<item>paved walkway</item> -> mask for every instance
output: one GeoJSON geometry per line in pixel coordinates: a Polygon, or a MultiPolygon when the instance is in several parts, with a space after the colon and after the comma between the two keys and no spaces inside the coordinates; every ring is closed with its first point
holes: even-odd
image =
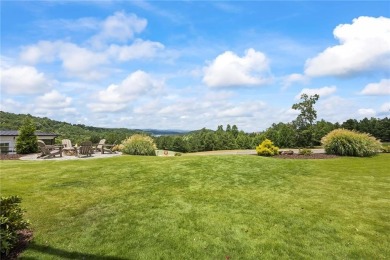
{"type": "Polygon", "coordinates": [[[68,156],[64,155],[61,157],[57,156],[53,158],[45,159],[39,158],[37,157],[41,154],[39,153],[35,154],[31,154],[21,157],[20,160],[37,160],[41,161],[50,160],[58,160],[62,161],[67,160],[80,160],[104,158],[107,158],[117,156],[119,156],[123,153],[118,152],[110,154],[104,153],[106,154],[101,154],[100,152],[92,154],[93,155],[89,157],[85,156],[80,157],[74,156],[68,156]]]}
{"type": "MultiPolygon", "coordinates": [[[[257,155],[256,150],[220,150],[218,151],[214,151],[200,152],[184,154],[182,155],[257,155]]],[[[310,150],[314,153],[325,153],[325,150],[323,149],[312,149],[310,150]]],[[[290,151],[290,150],[294,151],[294,154],[298,154],[299,150],[300,149],[281,149],[278,151],[290,151]]]]}

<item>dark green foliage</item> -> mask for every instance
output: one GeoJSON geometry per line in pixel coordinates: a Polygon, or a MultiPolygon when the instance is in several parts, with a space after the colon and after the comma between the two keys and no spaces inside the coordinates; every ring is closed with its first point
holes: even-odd
{"type": "Polygon", "coordinates": [[[24,120],[22,125],[19,130],[19,135],[16,140],[16,152],[19,154],[25,154],[34,153],[38,151],[37,136],[36,138],[35,131],[35,126],[31,118],[27,116],[24,120]]]}
{"type": "Polygon", "coordinates": [[[300,103],[293,104],[292,109],[301,111],[300,112],[296,119],[293,123],[296,129],[298,142],[298,146],[310,146],[310,147],[314,145],[314,132],[313,125],[317,117],[317,113],[315,109],[314,110],[314,105],[319,98],[319,95],[316,94],[312,96],[308,96],[307,94],[302,94],[300,103]]]}
{"type": "Polygon", "coordinates": [[[21,202],[21,198],[14,196],[7,197],[0,197],[0,225],[1,255],[4,256],[8,255],[10,251],[15,245],[17,242],[17,232],[28,227],[29,223],[23,220],[23,212],[19,205],[21,202]]]}
{"type": "MultiPolygon", "coordinates": [[[[28,117],[34,120],[34,125],[37,131],[46,132],[52,132],[57,134],[60,136],[56,140],[57,144],[61,144],[62,139],[70,139],[73,144],[79,143],[86,140],[89,140],[93,143],[98,143],[102,139],[106,139],[106,143],[113,144],[119,144],[123,140],[136,133],[142,133],[142,131],[122,128],[103,128],[88,126],[81,124],[72,124],[53,120],[46,118],[34,117],[28,114],[28,117]]],[[[22,125],[23,120],[27,115],[9,113],[0,111],[0,130],[12,130],[19,129],[22,125]]]]}
{"type": "Polygon", "coordinates": [[[381,149],[381,143],[373,137],[365,133],[361,133],[344,129],[336,129],[331,132],[322,138],[322,143],[324,146],[326,153],[345,156],[368,157],[377,154],[381,149]]]}
{"type": "Polygon", "coordinates": [[[382,119],[373,118],[367,119],[369,118],[365,118],[360,121],[358,121],[355,119],[350,119],[341,124],[341,127],[345,129],[368,133],[375,137],[383,142],[390,142],[390,118],[386,117],[382,119]]]}

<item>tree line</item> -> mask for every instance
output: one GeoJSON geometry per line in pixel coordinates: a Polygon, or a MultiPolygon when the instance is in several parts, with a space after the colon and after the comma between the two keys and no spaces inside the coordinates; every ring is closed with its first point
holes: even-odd
{"type": "Polygon", "coordinates": [[[311,126],[311,137],[310,144],[307,138],[308,133],[304,131],[299,131],[299,127],[294,122],[284,123],[282,122],[273,124],[264,131],[255,133],[247,133],[238,129],[236,125],[231,126],[228,124],[225,129],[221,124],[215,131],[204,128],[184,135],[164,136],[155,137],[155,141],[158,148],[182,152],[194,152],[220,150],[241,149],[253,149],[266,139],[272,140],[275,145],[281,148],[293,148],[312,147],[321,145],[321,138],[330,132],[335,129],[342,128],[368,133],[383,142],[390,142],[390,119],[386,117],[382,119],[374,118],[365,118],[359,121],[355,119],[350,119],[342,123],[334,123],[323,120],[314,122],[311,126]]]}

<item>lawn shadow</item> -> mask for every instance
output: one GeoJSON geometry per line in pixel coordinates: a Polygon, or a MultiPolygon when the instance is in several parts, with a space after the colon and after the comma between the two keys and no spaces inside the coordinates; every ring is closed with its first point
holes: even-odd
{"type": "MultiPolygon", "coordinates": [[[[55,248],[50,246],[40,245],[33,243],[32,243],[28,246],[28,250],[32,250],[37,251],[41,253],[64,259],[84,259],[105,260],[125,260],[125,258],[110,256],[104,256],[85,253],[73,251],[68,251],[61,249],[55,248]]],[[[36,258],[29,257],[25,257],[21,256],[20,259],[31,260],[36,258]]]]}

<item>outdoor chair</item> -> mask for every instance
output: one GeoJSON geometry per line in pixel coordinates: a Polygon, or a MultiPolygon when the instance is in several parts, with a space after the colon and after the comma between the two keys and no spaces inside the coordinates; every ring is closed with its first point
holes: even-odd
{"type": "Polygon", "coordinates": [[[96,146],[94,150],[97,151],[103,152],[103,147],[105,143],[106,139],[101,139],[97,145],[96,146]]]}
{"type": "MultiPolygon", "coordinates": [[[[63,147],[63,151],[66,153],[72,153],[73,154],[75,150],[75,147],[73,147],[70,140],[68,139],[63,139],[62,142],[63,147]]],[[[66,154],[68,155],[70,154],[66,154]]]]}
{"type": "Polygon", "coordinates": [[[80,155],[84,155],[88,157],[88,156],[92,156],[93,149],[92,146],[92,142],[88,141],[84,141],[86,142],[82,142],[78,148],[77,146],[77,156],[80,157],[82,156],[80,155]]]}
{"type": "Polygon", "coordinates": [[[115,146],[115,141],[114,144],[106,144],[102,145],[102,154],[107,153],[115,153],[117,152],[113,151],[113,149],[116,145],[115,146]]]}
{"type": "Polygon", "coordinates": [[[43,141],[39,140],[38,141],[38,147],[41,152],[41,155],[37,157],[39,158],[46,159],[54,157],[57,155],[61,155],[59,156],[62,157],[62,146],[55,146],[49,145],[51,146],[46,145],[43,141]]]}

